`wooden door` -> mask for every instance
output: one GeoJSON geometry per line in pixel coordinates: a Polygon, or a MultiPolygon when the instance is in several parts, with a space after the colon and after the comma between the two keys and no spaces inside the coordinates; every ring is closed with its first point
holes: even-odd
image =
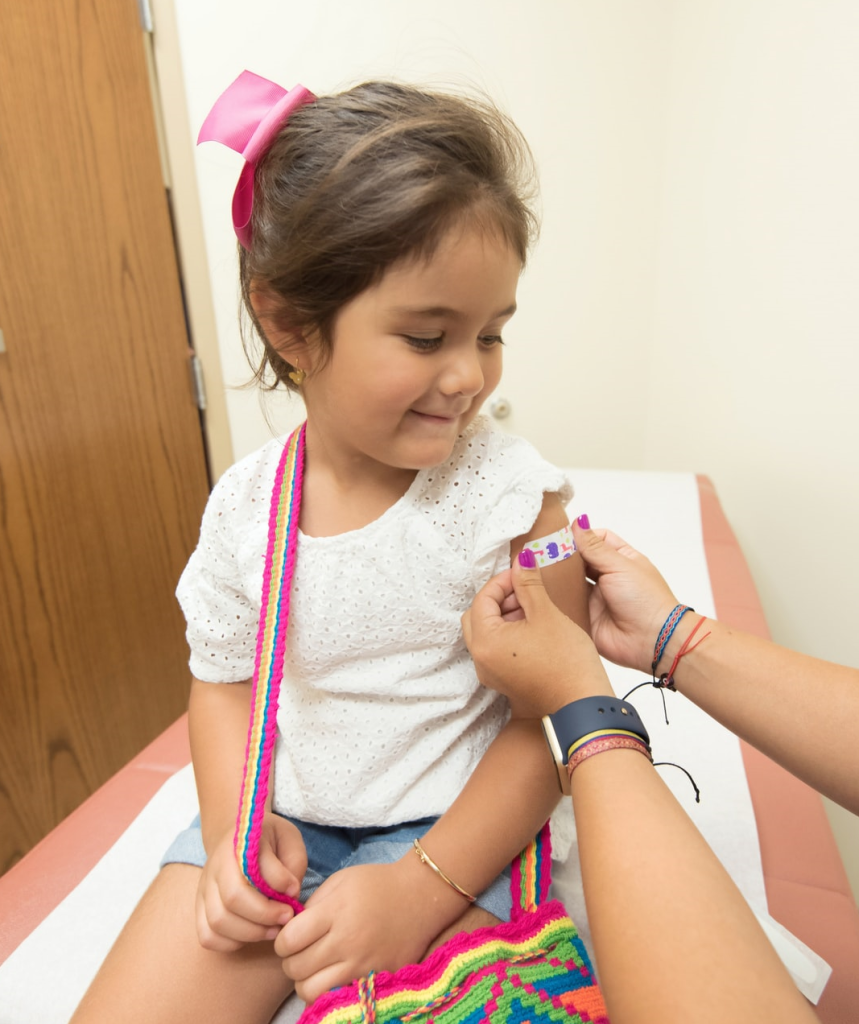
{"type": "Polygon", "coordinates": [[[9,866],[186,707],[189,680],[182,618],[172,592],[195,539],[208,488],[200,418],[189,389],[188,342],[166,196],[162,180],[142,35],[135,0],[8,0],[0,13],[0,327],[5,351],[0,352],[0,871],[9,866]]]}

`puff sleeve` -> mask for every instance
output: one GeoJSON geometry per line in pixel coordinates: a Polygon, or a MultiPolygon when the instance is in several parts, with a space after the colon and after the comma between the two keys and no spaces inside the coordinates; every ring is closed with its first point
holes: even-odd
{"type": "Polygon", "coordinates": [[[279,452],[278,442],[273,442],[229,469],[213,488],[203,516],[199,541],[179,581],[176,595],[186,619],[186,636],[190,650],[190,667],[193,675],[203,681],[217,683],[241,682],[253,676],[265,549],[268,502],[279,452]]]}
{"type": "Polygon", "coordinates": [[[480,586],[494,574],[509,565],[511,540],[528,532],[534,524],[541,510],[545,493],[558,493],[564,505],[572,499],[573,491],[571,483],[562,471],[544,459],[530,443],[519,437],[493,432],[489,436],[484,458],[487,467],[485,486],[481,488],[480,501],[485,503],[485,510],[476,519],[471,557],[476,585],[480,586]]]}

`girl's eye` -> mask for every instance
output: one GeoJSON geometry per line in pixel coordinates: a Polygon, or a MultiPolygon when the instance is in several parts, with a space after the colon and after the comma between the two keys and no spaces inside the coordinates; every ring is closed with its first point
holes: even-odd
{"type": "Polygon", "coordinates": [[[503,338],[499,335],[487,335],[479,337],[479,339],[482,344],[487,347],[492,347],[496,345],[503,345],[504,343],[503,338]]]}
{"type": "Polygon", "coordinates": [[[439,347],[443,340],[443,336],[429,337],[419,337],[404,335],[403,337],[410,346],[419,351],[426,352],[432,351],[439,347]]]}

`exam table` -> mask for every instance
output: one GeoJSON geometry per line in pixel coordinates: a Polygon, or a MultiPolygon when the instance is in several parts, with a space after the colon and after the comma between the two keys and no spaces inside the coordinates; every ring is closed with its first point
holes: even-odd
{"type": "MultiPolygon", "coordinates": [[[[765,893],[770,915],[825,960],[833,970],[815,1011],[826,1024],[859,1022],[859,915],[819,795],[743,743],[741,752],[759,843],[765,893]]],[[[40,925],[98,865],[101,858],[135,821],[143,808],[189,760],[186,720],[182,717],[83,804],[0,879],[0,974],[16,965],[16,951],[37,940],[40,925]]],[[[747,565],[712,485],[706,477],[688,476],[690,518],[699,517],[691,529],[699,538],[717,617],[734,627],[767,637],[767,627],[747,565]]],[[[584,474],[587,490],[598,496],[609,482],[628,494],[630,483],[664,494],[663,481],[656,475],[570,470],[579,494],[578,477],[584,474]]],[[[609,525],[650,556],[666,572],[658,553],[637,534],[634,519],[621,523],[616,516],[601,518],[594,502],[575,501],[576,513],[587,510],[594,525],[609,525]]],[[[24,1011],[3,1006],[3,987],[0,983],[0,1024],[31,1024],[24,1011]]],[[[32,984],[50,985],[51,960],[46,959],[46,973],[32,984]]],[[[650,703],[651,714],[661,714],[661,705],[650,703]]],[[[651,688],[649,700],[660,696],[651,688]]]]}

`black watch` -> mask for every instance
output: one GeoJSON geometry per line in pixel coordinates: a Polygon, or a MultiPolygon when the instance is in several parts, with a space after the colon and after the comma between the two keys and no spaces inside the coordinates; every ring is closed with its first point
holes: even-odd
{"type": "Polygon", "coordinates": [[[571,791],[571,780],[567,768],[568,758],[567,753],[571,746],[583,737],[601,730],[622,730],[638,736],[649,749],[649,735],[635,708],[630,704],[615,697],[594,696],[577,700],[542,718],[543,729],[556,766],[561,791],[569,795],[571,791]]]}

